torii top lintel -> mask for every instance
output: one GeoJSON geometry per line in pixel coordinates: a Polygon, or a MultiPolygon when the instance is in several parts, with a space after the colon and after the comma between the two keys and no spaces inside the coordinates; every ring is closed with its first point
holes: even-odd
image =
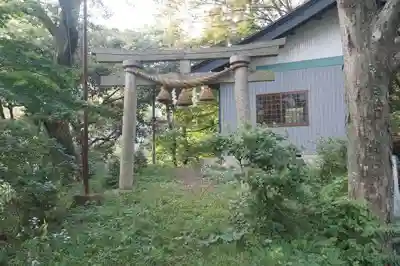
{"type": "Polygon", "coordinates": [[[215,47],[191,49],[169,49],[157,50],[137,51],[133,51],[117,49],[111,49],[101,48],[95,49],[91,52],[95,57],[97,62],[108,63],[120,63],[128,59],[143,62],[175,61],[186,60],[196,60],[219,59],[230,58],[232,55],[237,54],[253,57],[262,56],[274,56],[278,55],[280,47],[284,46],[286,42],[286,38],[283,38],[275,40],[242,45],[237,45],[229,47],[215,47]]]}

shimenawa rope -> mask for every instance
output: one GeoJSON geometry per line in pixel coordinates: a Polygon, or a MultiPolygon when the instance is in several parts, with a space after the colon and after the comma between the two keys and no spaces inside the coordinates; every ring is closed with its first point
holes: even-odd
{"type": "Polygon", "coordinates": [[[189,88],[198,86],[203,85],[208,82],[213,80],[219,78],[229,72],[237,68],[246,66],[247,68],[248,64],[246,63],[237,63],[219,72],[212,72],[210,76],[196,78],[185,80],[174,78],[166,78],[161,75],[157,74],[152,75],[145,72],[137,68],[126,69],[125,72],[131,73],[146,79],[154,82],[160,84],[166,88],[189,88]]]}

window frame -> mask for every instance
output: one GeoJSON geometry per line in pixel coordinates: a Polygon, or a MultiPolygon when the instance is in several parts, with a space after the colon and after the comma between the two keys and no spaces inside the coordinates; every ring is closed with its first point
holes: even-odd
{"type": "Polygon", "coordinates": [[[310,122],[309,115],[309,92],[308,90],[294,90],[296,91],[275,92],[264,93],[256,94],[256,124],[266,125],[270,127],[298,127],[309,126],[310,122]],[[303,94],[305,95],[306,103],[306,109],[305,122],[291,123],[279,123],[273,124],[259,123],[257,120],[258,116],[257,115],[258,110],[257,105],[257,97],[261,96],[272,95],[278,95],[279,93],[280,99],[281,117],[282,119],[284,115],[282,111],[283,101],[283,96],[288,95],[299,94],[303,94]]]}

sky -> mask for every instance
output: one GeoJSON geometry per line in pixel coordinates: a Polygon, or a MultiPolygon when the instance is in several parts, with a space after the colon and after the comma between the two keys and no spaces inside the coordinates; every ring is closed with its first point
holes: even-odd
{"type": "Polygon", "coordinates": [[[146,25],[150,25],[154,24],[156,14],[157,10],[157,6],[153,0],[106,0],[105,3],[106,8],[110,11],[111,17],[107,18],[103,18],[100,16],[94,18],[100,23],[109,26],[107,27],[117,28],[122,30],[127,29],[140,29],[146,27],[146,25]]]}
{"type": "MultiPolygon", "coordinates": [[[[160,24],[157,14],[159,6],[155,2],[155,0],[104,0],[105,8],[111,12],[111,16],[107,18],[104,18],[100,15],[91,17],[97,22],[111,28],[117,28],[121,30],[129,29],[134,30],[142,30],[149,26],[160,24]]],[[[183,6],[180,16],[185,17],[185,22],[183,26],[184,30],[192,37],[199,37],[201,34],[203,26],[200,21],[195,22],[189,19],[188,11],[183,6]]],[[[295,5],[305,0],[292,0],[295,5]]],[[[197,13],[203,13],[200,9],[197,13]]]]}
{"type": "MultiPolygon", "coordinates": [[[[99,23],[111,28],[117,28],[121,30],[129,29],[132,30],[142,30],[148,27],[160,24],[157,14],[159,6],[156,4],[154,0],[105,0],[104,3],[107,10],[109,10],[111,16],[106,18],[102,17],[101,15],[95,16],[92,15],[92,19],[99,23]]],[[[187,32],[189,32],[192,37],[200,36],[202,27],[198,23],[194,25],[193,21],[188,21],[188,18],[186,18],[187,22],[183,26],[187,32]]],[[[180,15],[183,17],[189,17],[186,13],[184,7],[180,15]]]]}

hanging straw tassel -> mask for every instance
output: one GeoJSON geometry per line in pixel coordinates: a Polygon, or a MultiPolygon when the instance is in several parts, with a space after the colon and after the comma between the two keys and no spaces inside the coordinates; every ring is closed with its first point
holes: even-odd
{"type": "Polygon", "coordinates": [[[182,107],[191,106],[193,104],[192,99],[192,94],[191,89],[182,89],[182,90],[179,95],[178,98],[176,105],[182,107]]]}
{"type": "Polygon", "coordinates": [[[170,93],[168,91],[164,86],[162,86],[160,91],[156,98],[157,101],[161,103],[167,105],[165,104],[170,104],[172,102],[172,98],[170,93]]]}
{"type": "Polygon", "coordinates": [[[210,102],[215,100],[215,98],[210,87],[206,86],[202,86],[201,91],[199,98],[199,101],[202,102],[210,102]]]}

